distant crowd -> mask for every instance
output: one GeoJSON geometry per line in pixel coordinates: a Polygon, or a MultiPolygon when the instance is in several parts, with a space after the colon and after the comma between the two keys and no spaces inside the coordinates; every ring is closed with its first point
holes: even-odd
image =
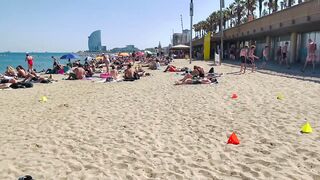
{"type": "MultiPolygon", "coordinates": [[[[265,68],[267,64],[267,63],[270,59],[270,48],[269,46],[265,46],[262,53],[262,58],[258,57],[255,53],[256,51],[256,47],[257,46],[254,45],[250,46],[246,46],[241,49],[239,53],[234,46],[231,48],[229,54],[230,59],[236,59],[239,57],[241,63],[240,72],[245,74],[247,66],[251,66],[252,70],[252,72],[254,72],[256,68],[256,60],[261,59],[262,63],[260,68],[265,68]]],[[[313,72],[315,71],[315,67],[317,59],[316,53],[317,47],[316,43],[310,39],[308,40],[307,51],[307,56],[305,60],[305,63],[301,71],[304,72],[308,64],[312,64],[313,72]]],[[[278,46],[277,50],[276,51],[276,61],[281,65],[284,63],[289,70],[290,68],[289,59],[288,55],[289,55],[288,45],[290,44],[286,41],[284,46],[278,46]]]]}

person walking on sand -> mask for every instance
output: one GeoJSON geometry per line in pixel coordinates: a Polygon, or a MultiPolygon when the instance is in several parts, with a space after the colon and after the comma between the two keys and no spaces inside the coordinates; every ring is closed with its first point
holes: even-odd
{"type": "Polygon", "coordinates": [[[240,71],[240,75],[242,72],[243,70],[243,74],[245,73],[246,69],[246,63],[248,56],[248,46],[245,46],[245,47],[241,49],[240,54],[241,66],[240,71]]]}
{"type": "Polygon", "coordinates": [[[288,61],[288,44],[290,43],[286,42],[284,47],[282,49],[282,60],[280,61],[280,65],[282,65],[282,63],[284,60],[288,69],[290,68],[288,61]]]}
{"type": "Polygon", "coordinates": [[[302,70],[302,72],[304,72],[309,62],[311,62],[313,66],[313,74],[315,69],[316,53],[317,45],[310,39],[309,38],[307,49],[307,56],[304,66],[302,70]]]}
{"type": "Polygon", "coordinates": [[[266,65],[268,60],[269,60],[269,47],[267,46],[266,45],[263,51],[263,55],[262,60],[263,61],[261,67],[261,68],[265,68],[266,65]]]}
{"type": "Polygon", "coordinates": [[[252,72],[254,72],[256,68],[255,61],[257,59],[259,59],[259,57],[255,56],[255,53],[254,55],[256,48],[256,46],[254,45],[252,45],[249,51],[248,57],[249,61],[250,65],[251,63],[252,68],[252,72]]]}
{"type": "Polygon", "coordinates": [[[28,71],[31,72],[33,71],[33,67],[34,61],[33,63],[34,60],[32,56],[30,55],[28,54],[30,53],[26,53],[26,56],[25,61],[27,62],[28,66],[28,71]]]}

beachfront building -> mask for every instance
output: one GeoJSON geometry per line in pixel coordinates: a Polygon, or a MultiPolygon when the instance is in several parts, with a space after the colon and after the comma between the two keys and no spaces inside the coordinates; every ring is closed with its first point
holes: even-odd
{"type": "Polygon", "coordinates": [[[140,50],[133,45],[127,45],[126,47],[122,48],[115,48],[110,50],[111,53],[115,53],[126,52],[130,53],[134,52],[138,52],[140,50]]]}
{"type": "MultiPolygon", "coordinates": [[[[257,19],[241,23],[237,23],[237,17],[235,16],[225,23],[226,30],[224,30],[224,41],[225,55],[229,54],[232,48],[235,52],[239,52],[239,49],[245,45],[256,45],[257,49],[256,54],[261,57],[263,47],[267,44],[270,48],[270,56],[272,60],[276,60],[277,53],[276,53],[279,46],[283,47],[286,42],[289,42],[288,51],[289,63],[295,63],[304,62],[307,55],[307,43],[309,38],[313,40],[317,45],[317,57],[320,58],[320,4],[319,0],[308,0],[310,1],[301,2],[293,6],[287,6],[285,10],[281,5],[282,10],[278,11],[270,10],[274,12],[257,19]]],[[[219,49],[220,39],[220,34],[217,30],[219,27],[213,26],[214,32],[211,36],[211,59],[215,58],[214,53],[219,49]]],[[[202,50],[204,46],[204,35],[200,38],[194,39],[193,44],[196,49],[202,50]]],[[[201,35],[206,34],[199,23],[200,27],[197,34],[201,35]]],[[[229,56],[223,56],[227,58],[229,56]]]]}
{"type": "Polygon", "coordinates": [[[173,46],[180,45],[186,45],[190,44],[191,38],[190,34],[190,30],[186,29],[181,32],[183,33],[175,33],[174,32],[172,41],[173,46]]]}
{"type": "Polygon", "coordinates": [[[92,33],[91,34],[88,38],[88,43],[89,51],[93,52],[97,52],[102,50],[101,35],[101,30],[97,30],[92,33]]]}
{"type": "Polygon", "coordinates": [[[101,39],[101,30],[97,30],[92,33],[91,34],[88,38],[88,42],[89,52],[106,52],[107,49],[106,46],[102,46],[101,39]]]}

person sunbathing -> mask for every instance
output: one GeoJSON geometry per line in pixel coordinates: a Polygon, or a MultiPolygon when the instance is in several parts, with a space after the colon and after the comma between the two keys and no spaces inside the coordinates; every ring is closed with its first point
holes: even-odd
{"type": "Polygon", "coordinates": [[[118,72],[115,66],[113,65],[111,65],[111,69],[110,74],[113,79],[114,80],[118,80],[118,75],[119,77],[118,72]]]}
{"type": "Polygon", "coordinates": [[[172,72],[181,72],[181,69],[178,68],[172,65],[168,65],[166,69],[165,68],[164,72],[169,72],[167,71],[172,72]]]}
{"type": "Polygon", "coordinates": [[[17,72],[17,76],[21,78],[25,78],[27,75],[28,74],[24,68],[20,65],[16,67],[17,72]]]}
{"type": "Polygon", "coordinates": [[[79,67],[75,68],[71,74],[70,72],[69,78],[68,76],[67,80],[80,80],[85,78],[85,75],[86,73],[82,66],[83,65],[79,65],[79,67]]]}
{"type": "Polygon", "coordinates": [[[8,66],[6,71],[5,74],[7,76],[13,77],[17,76],[17,72],[15,70],[12,66],[8,66]]]}
{"type": "Polygon", "coordinates": [[[199,66],[194,66],[194,69],[191,74],[196,77],[199,77],[204,78],[205,77],[205,73],[203,68],[199,66]]]}
{"type": "Polygon", "coordinates": [[[135,68],[135,72],[140,76],[138,77],[142,77],[145,76],[145,72],[142,68],[142,66],[138,66],[135,68]]]}
{"type": "Polygon", "coordinates": [[[94,74],[94,72],[91,66],[89,65],[90,64],[86,65],[84,69],[86,73],[85,76],[88,77],[92,77],[94,74]]]}
{"type": "Polygon", "coordinates": [[[127,67],[127,68],[124,72],[124,79],[127,80],[135,80],[134,73],[135,75],[135,71],[132,67],[132,64],[128,64],[127,67]]]}
{"type": "Polygon", "coordinates": [[[202,79],[196,78],[187,78],[179,81],[174,84],[176,85],[192,84],[209,84],[216,83],[218,82],[216,78],[212,77],[207,77],[209,78],[200,78],[202,79]]]}
{"type": "Polygon", "coordinates": [[[26,82],[42,83],[49,83],[53,81],[53,79],[51,78],[46,78],[42,77],[29,73],[23,81],[22,81],[23,83],[26,82]]]}
{"type": "Polygon", "coordinates": [[[13,84],[18,82],[18,80],[17,79],[13,77],[4,76],[0,78],[0,84],[5,84],[9,83],[13,84]]]}

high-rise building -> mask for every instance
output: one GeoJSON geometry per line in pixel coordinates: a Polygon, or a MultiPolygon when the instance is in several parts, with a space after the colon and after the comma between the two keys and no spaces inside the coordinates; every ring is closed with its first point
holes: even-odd
{"type": "Polygon", "coordinates": [[[102,51],[101,35],[101,30],[97,30],[92,33],[91,34],[88,38],[88,43],[89,51],[93,52],[102,51]]]}
{"type": "Polygon", "coordinates": [[[188,29],[182,31],[184,32],[181,33],[174,33],[173,36],[173,46],[179,45],[183,44],[181,45],[189,45],[189,44],[191,40],[190,34],[190,30],[186,30],[188,29]]]}

